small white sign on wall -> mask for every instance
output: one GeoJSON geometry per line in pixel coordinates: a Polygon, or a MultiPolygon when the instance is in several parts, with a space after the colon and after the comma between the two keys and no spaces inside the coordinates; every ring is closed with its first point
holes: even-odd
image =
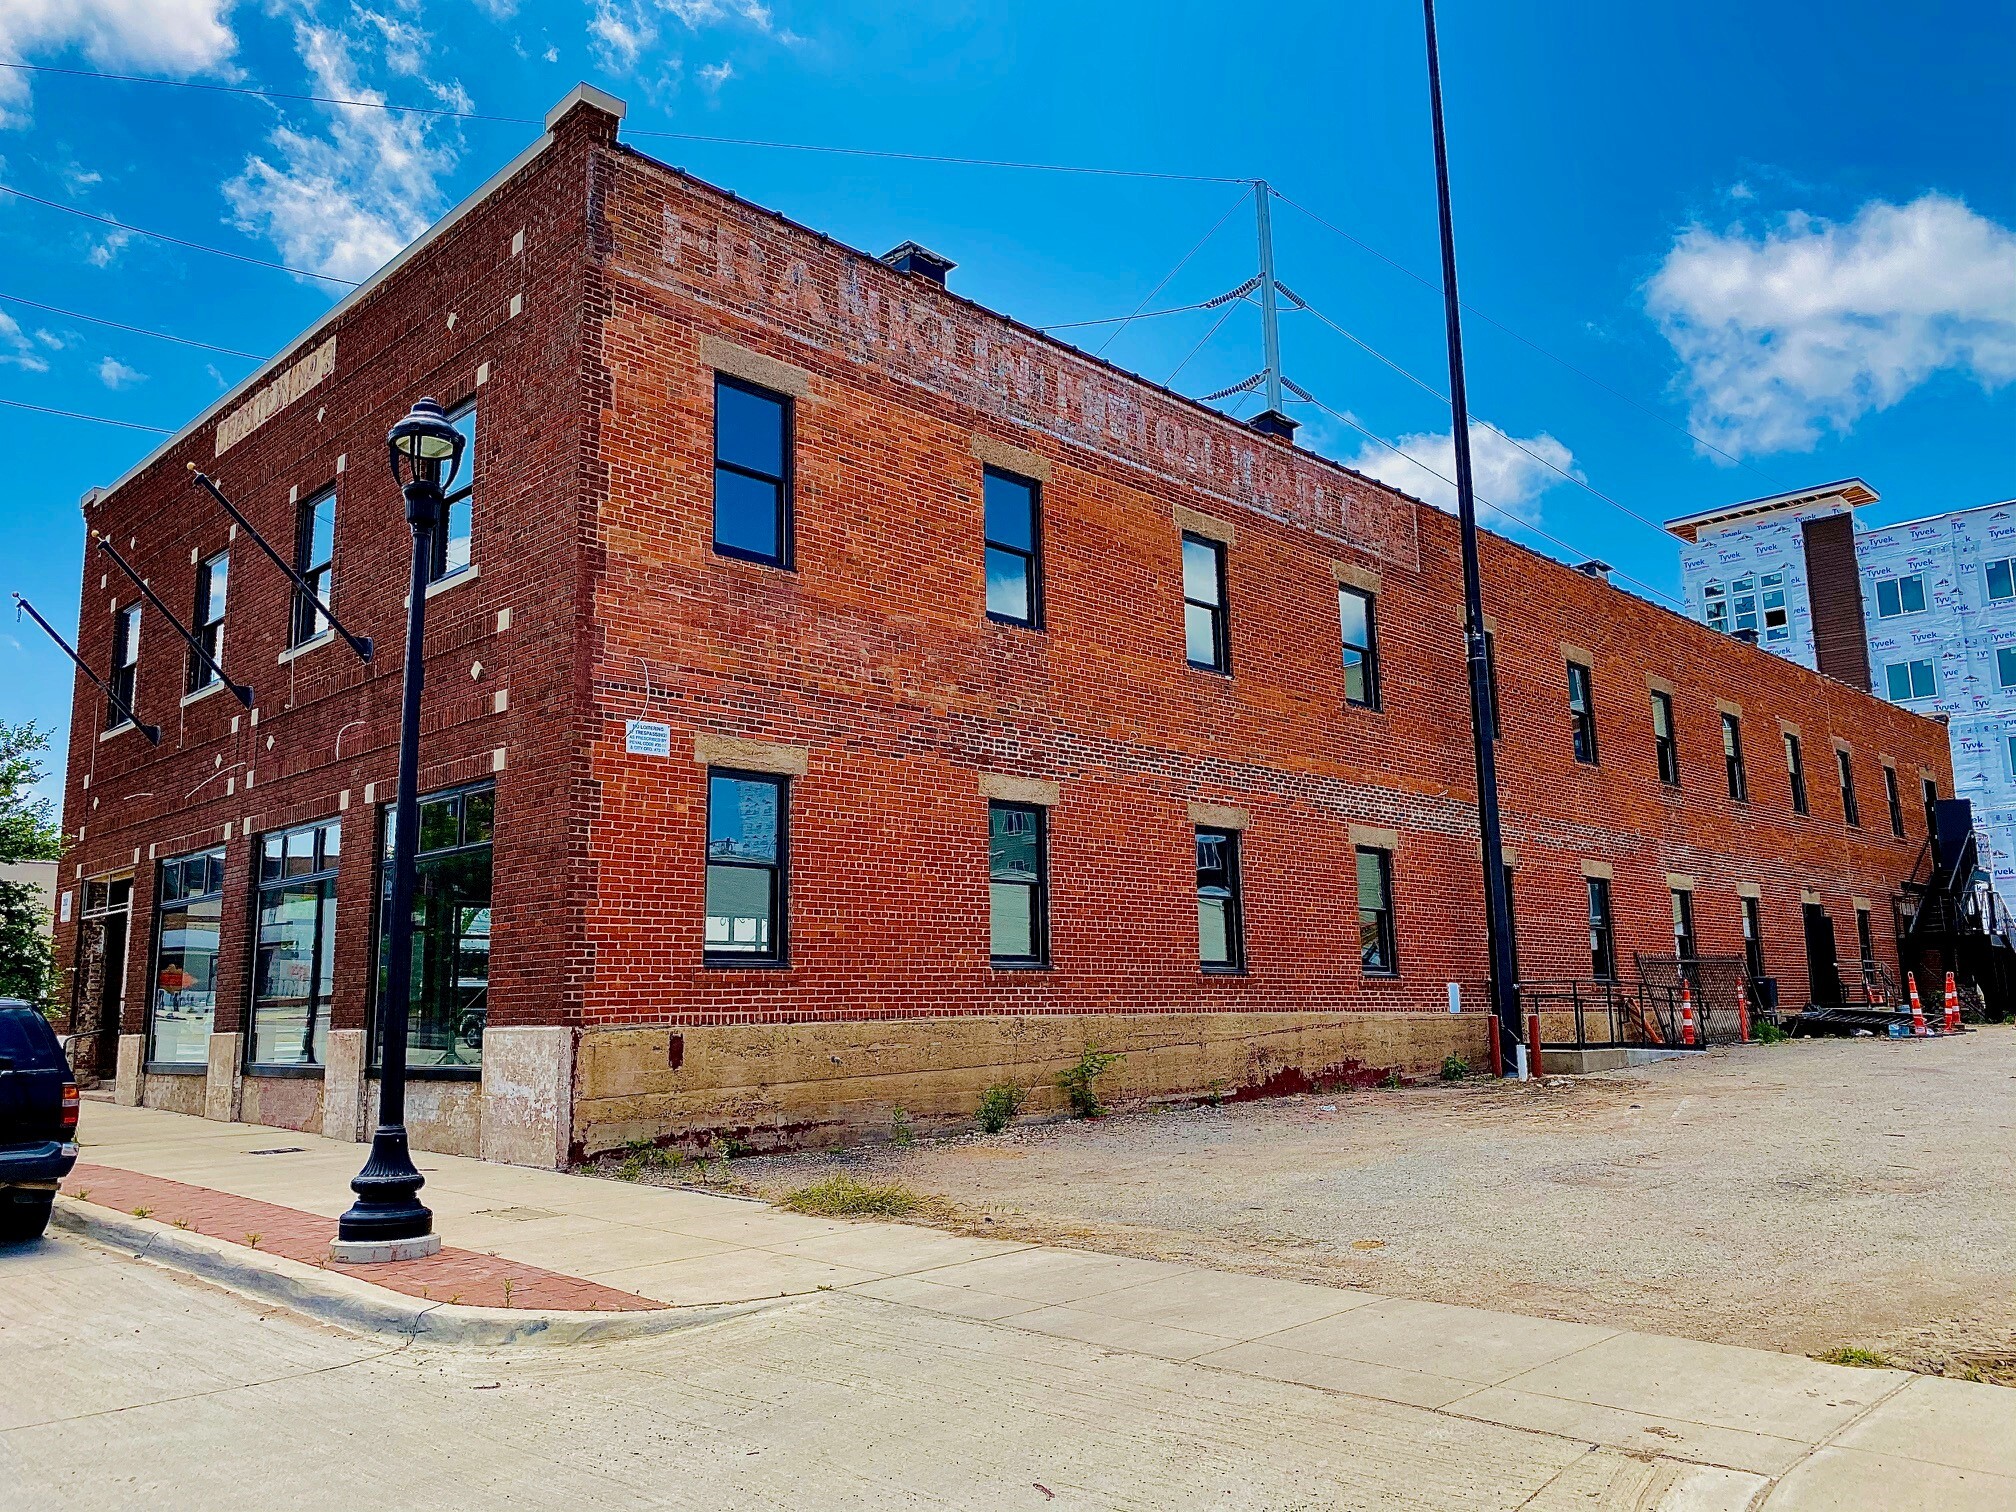
{"type": "Polygon", "coordinates": [[[60,895],[60,922],[66,924],[71,921],[72,913],[72,901],[73,895],[70,890],[64,890],[60,895]]]}
{"type": "Polygon", "coordinates": [[[626,751],[630,754],[658,757],[669,757],[671,749],[669,724],[658,722],[629,719],[626,723],[626,751]]]}

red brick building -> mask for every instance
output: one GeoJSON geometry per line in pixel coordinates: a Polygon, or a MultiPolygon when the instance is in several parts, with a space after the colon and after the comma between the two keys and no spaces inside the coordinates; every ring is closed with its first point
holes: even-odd
{"type": "MultiPolygon", "coordinates": [[[[1455,521],[1366,478],[1140,380],[949,293],[926,260],[867,257],[618,144],[619,103],[585,88],[557,107],[541,140],[289,348],[84,509],[256,694],[243,708],[97,550],[87,554],[79,645],[164,733],[155,748],[79,679],[70,755],[60,947],[73,962],[73,1029],[127,1101],[356,1137],[369,1125],[368,1035],[397,724],[406,535],[382,448],[387,427],[424,393],[462,415],[475,444],[429,603],[414,1142],[540,1164],[641,1136],[809,1139],[913,1116],[967,1116],[992,1081],[1045,1087],[1090,1044],[1125,1052],[1111,1091],[1199,1095],[1352,1069],[1420,1071],[1484,1051],[1482,907],[1455,521]],[[208,471],[380,655],[367,666],[188,479],[208,471]]],[[[1501,763],[1521,973],[1539,979],[1631,974],[1634,951],[1674,953],[1676,892],[1688,893],[1695,950],[1741,955],[1748,923],[1788,1005],[1806,1000],[1812,911],[1893,954],[1892,897],[1922,844],[1921,781],[1952,792],[1944,729],[1491,536],[1482,562],[1502,710],[1501,763]],[[1834,747],[1850,750],[1862,822],[1845,821],[1834,747]],[[1807,752],[1807,813],[1789,793],[1788,734],[1807,752]],[[1741,741],[1743,796],[1732,799],[1724,727],[1741,741]]]]}

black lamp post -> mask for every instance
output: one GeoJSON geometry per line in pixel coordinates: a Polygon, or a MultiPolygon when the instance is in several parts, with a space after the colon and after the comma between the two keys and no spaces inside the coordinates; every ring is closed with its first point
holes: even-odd
{"type": "Polygon", "coordinates": [[[373,1259],[406,1258],[439,1246],[432,1234],[432,1213],[417,1196],[425,1180],[412,1163],[404,1117],[418,819],[417,788],[426,595],[444,496],[461,463],[465,440],[433,398],[421,398],[387,435],[393,477],[401,486],[412,541],[397,788],[392,842],[393,860],[386,982],[378,1004],[378,1042],[381,1049],[380,1111],[369,1160],[350,1184],[358,1199],[339,1221],[336,1258],[373,1259]]]}

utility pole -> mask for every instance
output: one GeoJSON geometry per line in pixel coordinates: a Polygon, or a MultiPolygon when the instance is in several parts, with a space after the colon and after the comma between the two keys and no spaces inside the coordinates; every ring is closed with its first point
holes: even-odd
{"type": "Polygon", "coordinates": [[[1512,1067],[1522,1040],[1517,989],[1512,972],[1511,925],[1505,879],[1493,733],[1495,724],[1481,592],[1481,579],[1456,265],[1434,0],[1423,0],[1439,210],[1454,452],[1465,594],[1465,636],[1472,709],[1491,995],[1503,1066],[1512,1067]]]}
{"type": "Polygon", "coordinates": [[[1279,303],[1271,222],[1271,188],[1266,180],[1253,181],[1260,268],[1258,281],[1262,312],[1264,369],[1262,376],[1265,408],[1248,423],[1263,433],[1291,441],[1298,423],[1286,417],[1283,407],[1283,385],[1279,330],[1279,303]]]}

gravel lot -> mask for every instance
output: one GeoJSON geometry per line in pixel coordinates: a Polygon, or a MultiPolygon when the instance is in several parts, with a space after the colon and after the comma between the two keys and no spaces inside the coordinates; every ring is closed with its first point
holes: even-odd
{"type": "Polygon", "coordinates": [[[1995,1025],[1954,1041],[1828,1040],[1715,1051],[1693,1060],[1525,1087],[1474,1083],[1155,1111],[833,1154],[736,1160],[736,1175],[772,1195],[838,1170],[895,1179],[950,1203],[955,1227],[1502,1309],[1804,1353],[1863,1346],[1915,1367],[2016,1382],[2016,1029],[1995,1025]]]}

